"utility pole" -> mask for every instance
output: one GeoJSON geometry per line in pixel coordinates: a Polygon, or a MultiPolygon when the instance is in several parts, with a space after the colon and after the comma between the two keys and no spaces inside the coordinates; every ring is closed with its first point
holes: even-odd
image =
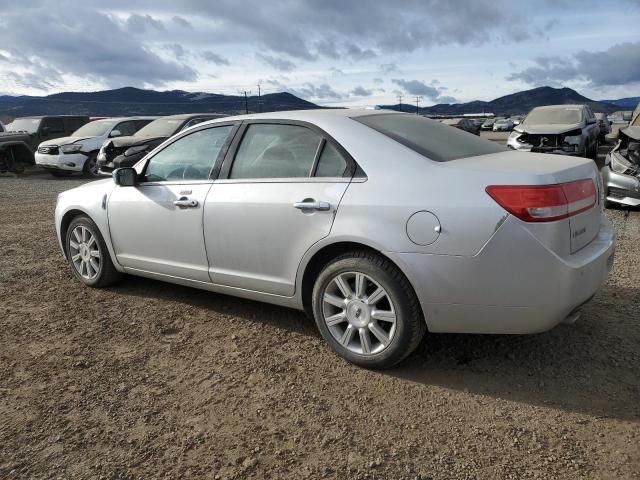
{"type": "Polygon", "coordinates": [[[261,93],[261,87],[260,83],[257,84],[258,92],[258,111],[259,113],[262,112],[262,108],[261,93]]]}
{"type": "Polygon", "coordinates": [[[416,115],[420,114],[419,113],[419,103],[422,99],[422,96],[417,96],[415,97],[416,105],[416,115]]]}
{"type": "Polygon", "coordinates": [[[399,106],[399,110],[402,111],[402,101],[403,95],[399,94],[397,96],[399,106]]]}
{"type": "Polygon", "coordinates": [[[249,113],[248,108],[248,102],[247,93],[251,93],[250,92],[244,91],[245,105],[245,113],[247,114],[249,113]]]}

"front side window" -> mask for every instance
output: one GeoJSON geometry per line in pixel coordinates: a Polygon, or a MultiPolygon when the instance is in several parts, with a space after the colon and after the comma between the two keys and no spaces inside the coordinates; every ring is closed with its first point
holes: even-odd
{"type": "Polygon", "coordinates": [[[228,178],[235,179],[281,178],[294,178],[309,177],[312,169],[317,151],[321,141],[321,136],[309,129],[304,127],[293,125],[263,124],[252,124],[248,128],[239,147],[228,178]]]}
{"type": "Polygon", "coordinates": [[[64,123],[62,119],[56,118],[48,118],[43,121],[43,129],[46,128],[48,129],[46,133],[59,133],[64,132],[64,123]]]}
{"type": "Polygon", "coordinates": [[[197,131],[183,137],[172,143],[151,158],[147,166],[145,175],[146,181],[152,182],[165,181],[198,180],[207,180],[215,162],[233,126],[223,126],[197,131]]]}
{"type": "Polygon", "coordinates": [[[121,136],[130,136],[135,134],[136,133],[136,129],[135,122],[133,121],[126,121],[118,124],[114,129],[115,130],[119,131],[121,136]]]}

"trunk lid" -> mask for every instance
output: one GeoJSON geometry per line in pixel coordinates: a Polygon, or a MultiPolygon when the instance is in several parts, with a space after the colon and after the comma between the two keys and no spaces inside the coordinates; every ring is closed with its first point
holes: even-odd
{"type": "Polygon", "coordinates": [[[600,204],[600,177],[595,163],[589,159],[558,155],[510,151],[500,153],[471,157],[447,162],[445,166],[477,172],[478,177],[482,176],[486,185],[550,185],[570,182],[590,178],[596,186],[596,202],[594,206],[583,212],[561,220],[535,223],[522,222],[524,226],[546,246],[561,256],[574,253],[590,243],[598,235],[602,210],[600,204]]]}

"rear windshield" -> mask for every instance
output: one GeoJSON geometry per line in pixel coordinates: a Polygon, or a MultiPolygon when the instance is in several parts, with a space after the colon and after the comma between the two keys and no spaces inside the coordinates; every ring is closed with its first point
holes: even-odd
{"type": "Polygon", "coordinates": [[[158,119],[151,122],[134,134],[135,137],[141,137],[145,138],[152,137],[168,137],[180,130],[180,128],[185,121],[184,119],[158,119]]]}
{"type": "Polygon", "coordinates": [[[383,134],[422,155],[434,161],[443,162],[463,158],[506,151],[506,147],[489,141],[467,132],[453,128],[440,122],[416,115],[391,113],[360,116],[353,119],[383,134]]]}
{"type": "Polygon", "coordinates": [[[573,124],[580,123],[582,118],[582,109],[575,107],[559,107],[557,108],[535,108],[528,114],[523,123],[525,125],[548,124],[573,124]]]}

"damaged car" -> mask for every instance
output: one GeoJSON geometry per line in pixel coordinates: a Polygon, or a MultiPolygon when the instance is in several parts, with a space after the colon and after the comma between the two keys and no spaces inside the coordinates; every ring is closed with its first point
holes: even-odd
{"type": "Polygon", "coordinates": [[[97,169],[104,174],[110,174],[114,169],[133,166],[149,152],[169,138],[184,129],[205,121],[219,118],[225,116],[220,114],[184,114],[161,117],[150,123],[132,135],[109,139],[103,143],[97,156],[97,169]]]}
{"type": "Polygon", "coordinates": [[[92,121],[84,125],[69,136],[43,142],[39,145],[35,155],[36,164],[46,169],[54,176],[67,176],[76,172],[81,173],[86,177],[92,178],[98,176],[97,161],[97,155],[104,141],[116,137],[132,135],[158,117],[128,117],[126,118],[111,118],[92,121]]]}
{"type": "Polygon", "coordinates": [[[519,151],[589,157],[596,160],[599,146],[600,131],[596,117],[587,105],[551,105],[534,108],[526,117],[513,131],[508,139],[507,146],[512,149],[519,151]]]}
{"type": "Polygon", "coordinates": [[[602,169],[603,185],[605,192],[605,205],[608,209],[618,205],[623,205],[636,207],[640,205],[640,107],[635,113],[629,127],[623,129],[619,132],[618,143],[606,157],[605,164],[602,169]]]}

